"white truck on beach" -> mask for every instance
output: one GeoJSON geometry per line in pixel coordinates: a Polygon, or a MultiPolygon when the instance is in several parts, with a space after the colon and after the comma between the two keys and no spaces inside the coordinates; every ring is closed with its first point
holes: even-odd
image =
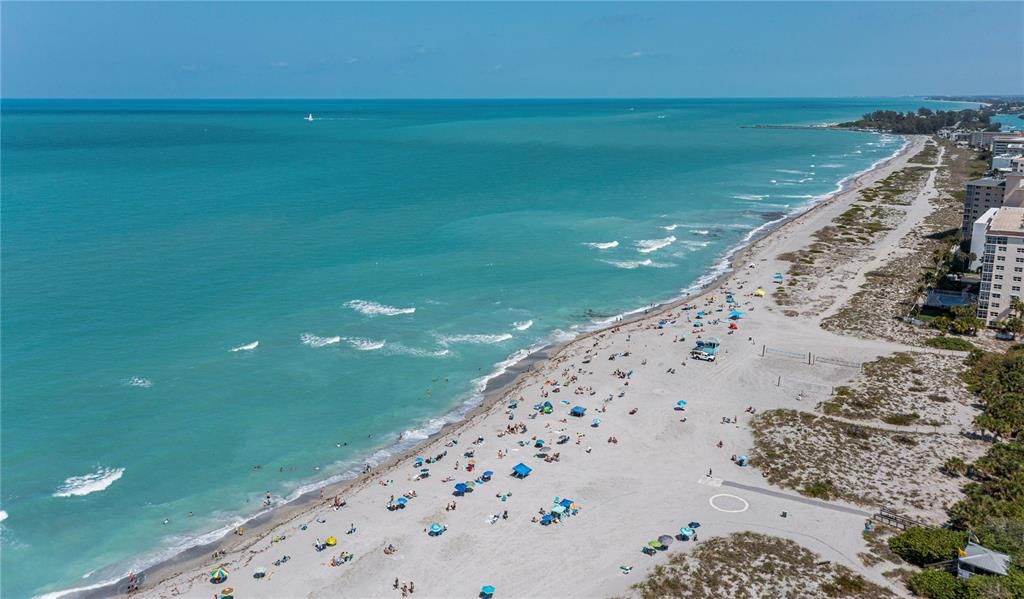
{"type": "Polygon", "coordinates": [[[720,344],[719,340],[712,338],[704,340],[698,340],[695,347],[690,351],[690,357],[694,359],[712,362],[716,361],[720,344]]]}

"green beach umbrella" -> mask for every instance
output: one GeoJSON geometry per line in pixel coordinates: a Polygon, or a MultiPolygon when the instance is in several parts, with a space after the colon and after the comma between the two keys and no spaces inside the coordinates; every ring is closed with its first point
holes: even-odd
{"type": "Polygon", "coordinates": [[[228,573],[226,569],[222,567],[217,567],[211,571],[210,576],[212,580],[222,581],[227,579],[228,573]]]}

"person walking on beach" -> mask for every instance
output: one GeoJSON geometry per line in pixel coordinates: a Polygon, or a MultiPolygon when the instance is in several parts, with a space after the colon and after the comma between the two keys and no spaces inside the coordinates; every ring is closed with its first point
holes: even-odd
{"type": "Polygon", "coordinates": [[[398,589],[400,584],[399,579],[400,578],[396,577],[393,584],[393,589],[396,590],[398,589]]]}
{"type": "Polygon", "coordinates": [[[707,474],[707,477],[712,477],[712,470],[710,467],[707,474]]]}

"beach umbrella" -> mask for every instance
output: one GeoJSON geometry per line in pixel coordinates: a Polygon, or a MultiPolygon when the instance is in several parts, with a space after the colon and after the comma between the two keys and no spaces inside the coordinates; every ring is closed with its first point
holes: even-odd
{"type": "Polygon", "coordinates": [[[663,545],[667,546],[671,544],[674,540],[672,536],[668,535],[661,535],[663,536],[659,536],[659,542],[663,545]]]}
{"type": "Polygon", "coordinates": [[[543,447],[538,450],[538,453],[547,453],[553,450],[549,447],[543,447]]]}
{"type": "Polygon", "coordinates": [[[337,538],[334,536],[329,536],[325,541],[326,545],[329,546],[335,546],[337,543],[337,538]]]}
{"type": "Polygon", "coordinates": [[[489,597],[490,596],[495,592],[495,587],[491,585],[486,585],[482,587],[481,592],[484,595],[489,597]]]}
{"type": "Polygon", "coordinates": [[[493,472],[491,471],[484,471],[483,473],[483,477],[485,478],[489,478],[493,476],[493,472]]]}
{"type": "Polygon", "coordinates": [[[687,406],[687,402],[684,400],[678,400],[675,405],[677,408],[681,408],[687,406]]]}
{"type": "Polygon", "coordinates": [[[689,523],[688,526],[689,527],[693,529],[699,528],[702,525],[698,522],[694,521],[689,523]]]}
{"type": "Polygon", "coordinates": [[[601,419],[599,418],[594,418],[592,422],[592,426],[596,427],[600,425],[601,423],[601,419]]]}
{"type": "Polygon", "coordinates": [[[692,537],[695,533],[695,531],[691,528],[687,527],[683,527],[681,528],[680,529],[680,534],[687,538],[692,537]]]}
{"type": "Polygon", "coordinates": [[[254,571],[254,577],[257,578],[261,578],[265,576],[266,574],[266,568],[261,566],[262,567],[257,567],[254,571]]]}
{"type": "Polygon", "coordinates": [[[464,483],[457,483],[455,486],[455,490],[460,493],[464,493],[467,489],[467,485],[464,483]]]}
{"type": "Polygon", "coordinates": [[[228,599],[233,597],[234,589],[231,587],[224,587],[220,592],[221,599],[228,599]]]}
{"type": "Polygon", "coordinates": [[[443,530],[443,526],[438,523],[435,522],[430,525],[430,532],[434,534],[438,534],[442,532],[443,530]]]}
{"type": "Polygon", "coordinates": [[[649,544],[647,545],[653,549],[658,549],[662,548],[662,544],[657,540],[653,540],[648,543],[649,544]]]}
{"type": "Polygon", "coordinates": [[[227,570],[222,567],[217,567],[211,571],[210,576],[211,580],[218,581],[222,581],[227,579],[228,575],[227,570]]]}
{"type": "Polygon", "coordinates": [[[400,497],[395,501],[400,505],[404,505],[408,503],[408,499],[404,497],[400,497]]]}

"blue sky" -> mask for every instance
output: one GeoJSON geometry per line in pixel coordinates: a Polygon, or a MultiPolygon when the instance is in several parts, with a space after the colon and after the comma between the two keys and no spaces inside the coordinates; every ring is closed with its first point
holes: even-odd
{"type": "Polygon", "coordinates": [[[120,2],[116,3],[3,2],[2,9],[2,97],[123,98],[333,98],[867,96],[981,93],[1024,94],[1024,49],[1018,29],[1024,21],[1024,2],[947,2],[647,3],[643,2],[489,3],[120,2]]]}

